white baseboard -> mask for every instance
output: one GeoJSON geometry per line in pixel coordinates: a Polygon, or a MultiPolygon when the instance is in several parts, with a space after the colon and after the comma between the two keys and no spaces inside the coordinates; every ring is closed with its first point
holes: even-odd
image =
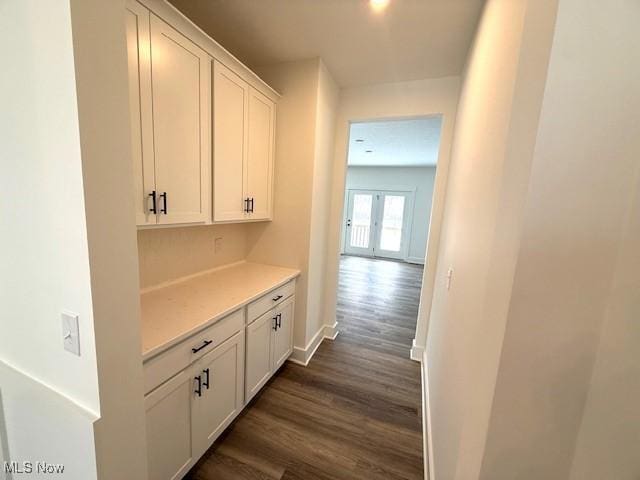
{"type": "Polygon", "coordinates": [[[324,338],[331,339],[329,340],[334,340],[337,336],[339,332],[338,327],[338,322],[334,322],[334,324],[332,325],[324,325],[324,338]]]}
{"type": "Polygon", "coordinates": [[[435,475],[433,449],[433,444],[431,415],[429,394],[428,371],[428,367],[426,359],[426,354],[423,354],[421,365],[422,381],[422,403],[423,425],[423,447],[424,469],[424,476],[425,480],[435,480],[435,475]]]}
{"type": "Polygon", "coordinates": [[[407,263],[418,264],[424,265],[425,264],[425,260],[424,258],[416,257],[407,257],[406,260],[407,263]]]}
{"type": "Polygon", "coordinates": [[[424,351],[424,347],[416,344],[416,340],[414,339],[413,338],[412,346],[410,352],[410,358],[415,361],[420,362],[421,362],[423,357],[424,351]]]}
{"type": "Polygon", "coordinates": [[[318,348],[324,339],[334,340],[338,334],[338,323],[336,322],[332,325],[323,325],[304,348],[294,346],[292,354],[287,360],[293,363],[304,366],[307,366],[318,348]]]}

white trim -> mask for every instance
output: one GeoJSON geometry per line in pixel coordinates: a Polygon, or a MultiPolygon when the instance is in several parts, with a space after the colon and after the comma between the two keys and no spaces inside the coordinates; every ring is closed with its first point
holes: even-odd
{"type": "Polygon", "coordinates": [[[423,425],[423,448],[424,470],[424,476],[425,480],[435,480],[434,458],[433,451],[433,441],[431,425],[432,426],[429,394],[428,371],[426,352],[423,355],[421,364],[422,382],[422,403],[423,425]]]}
{"type": "Polygon", "coordinates": [[[421,257],[411,257],[411,256],[406,258],[406,262],[408,263],[424,265],[425,263],[425,259],[421,257]]]}
{"type": "Polygon", "coordinates": [[[416,339],[414,338],[412,342],[412,346],[410,352],[410,359],[418,362],[421,362],[425,351],[424,347],[416,344],[416,339]]]}
{"type": "Polygon", "coordinates": [[[335,339],[339,333],[338,327],[338,323],[337,321],[332,325],[324,325],[324,338],[330,339],[331,340],[335,340],[335,339]]]}
{"type": "Polygon", "coordinates": [[[338,323],[336,322],[332,325],[323,325],[303,349],[294,345],[292,354],[287,360],[291,362],[306,367],[324,339],[334,340],[338,334],[338,323]]]}
{"type": "Polygon", "coordinates": [[[389,191],[394,192],[413,193],[415,194],[417,190],[417,187],[407,186],[395,186],[388,184],[383,184],[382,186],[368,187],[363,185],[357,184],[355,186],[353,185],[346,188],[347,191],[352,190],[375,191],[389,191]]]}

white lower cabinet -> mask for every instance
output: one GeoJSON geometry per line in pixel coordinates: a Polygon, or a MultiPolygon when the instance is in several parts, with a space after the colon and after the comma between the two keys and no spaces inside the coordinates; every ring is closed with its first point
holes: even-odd
{"type": "Polygon", "coordinates": [[[270,378],[272,372],[271,363],[271,339],[274,326],[274,315],[272,311],[269,311],[257,319],[247,327],[247,352],[246,375],[246,387],[245,400],[248,402],[270,378]]]}
{"type": "Polygon", "coordinates": [[[286,300],[276,309],[277,327],[273,332],[272,337],[272,368],[274,372],[283,364],[292,352],[293,348],[293,330],[294,296],[286,300]]]}
{"type": "Polygon", "coordinates": [[[145,398],[149,480],[180,480],[206,451],[249,401],[288,358],[293,349],[293,330],[295,295],[295,279],[262,296],[193,336],[145,362],[143,369],[145,373],[145,386],[151,389],[145,398]]]}
{"type": "Polygon", "coordinates": [[[193,464],[192,441],[193,376],[190,369],[185,369],[145,397],[147,446],[149,480],[164,480],[181,478],[193,464]]]}
{"type": "Polygon", "coordinates": [[[149,479],[154,480],[181,479],[241,410],[243,406],[244,374],[244,329],[232,337],[150,393],[145,398],[147,433],[149,479]]]}
{"type": "Polygon", "coordinates": [[[244,404],[244,330],[227,342],[206,355],[198,362],[194,378],[195,384],[195,394],[193,407],[192,430],[194,453],[197,459],[202,455],[242,409],[244,404]]]}
{"type": "Polygon", "coordinates": [[[275,307],[253,321],[247,328],[247,351],[246,372],[245,403],[249,401],[262,387],[291,354],[293,347],[293,317],[295,297],[291,296],[275,307]]]}

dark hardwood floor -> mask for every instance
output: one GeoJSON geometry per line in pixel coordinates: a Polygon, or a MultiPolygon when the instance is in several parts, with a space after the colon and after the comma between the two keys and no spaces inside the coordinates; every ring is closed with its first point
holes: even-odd
{"type": "Polygon", "coordinates": [[[335,341],[325,340],[307,367],[287,363],[245,410],[185,478],[195,480],[262,479],[266,480],[423,479],[421,417],[420,365],[408,359],[416,322],[423,267],[390,261],[344,256],[341,261],[337,314],[340,332],[335,341]]]}

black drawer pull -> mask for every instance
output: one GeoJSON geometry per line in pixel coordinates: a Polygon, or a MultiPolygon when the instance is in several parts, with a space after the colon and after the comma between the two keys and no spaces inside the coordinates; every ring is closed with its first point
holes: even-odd
{"type": "Polygon", "coordinates": [[[165,214],[166,215],[168,211],[168,205],[167,194],[166,192],[162,192],[164,193],[160,194],[160,198],[163,199],[163,206],[160,210],[160,212],[165,214]]]}
{"type": "Polygon", "coordinates": [[[154,189],[154,191],[148,195],[152,198],[152,207],[148,211],[154,214],[157,214],[157,201],[156,192],[154,189]]]}
{"type": "Polygon", "coordinates": [[[197,383],[197,386],[194,393],[196,393],[200,398],[202,395],[202,381],[200,376],[194,377],[194,379],[197,383]]]}
{"type": "Polygon", "coordinates": [[[271,300],[273,301],[274,301],[274,302],[279,300],[283,298],[283,295],[279,295],[275,297],[271,300]]]}
{"type": "Polygon", "coordinates": [[[194,353],[194,354],[203,349],[212,343],[214,342],[211,340],[205,340],[203,344],[200,347],[196,348],[192,348],[192,353],[194,353]]]}
{"type": "Polygon", "coordinates": [[[202,386],[206,387],[208,391],[209,387],[209,378],[210,370],[211,369],[207,368],[203,370],[203,372],[205,375],[205,380],[202,384],[202,386]]]}

